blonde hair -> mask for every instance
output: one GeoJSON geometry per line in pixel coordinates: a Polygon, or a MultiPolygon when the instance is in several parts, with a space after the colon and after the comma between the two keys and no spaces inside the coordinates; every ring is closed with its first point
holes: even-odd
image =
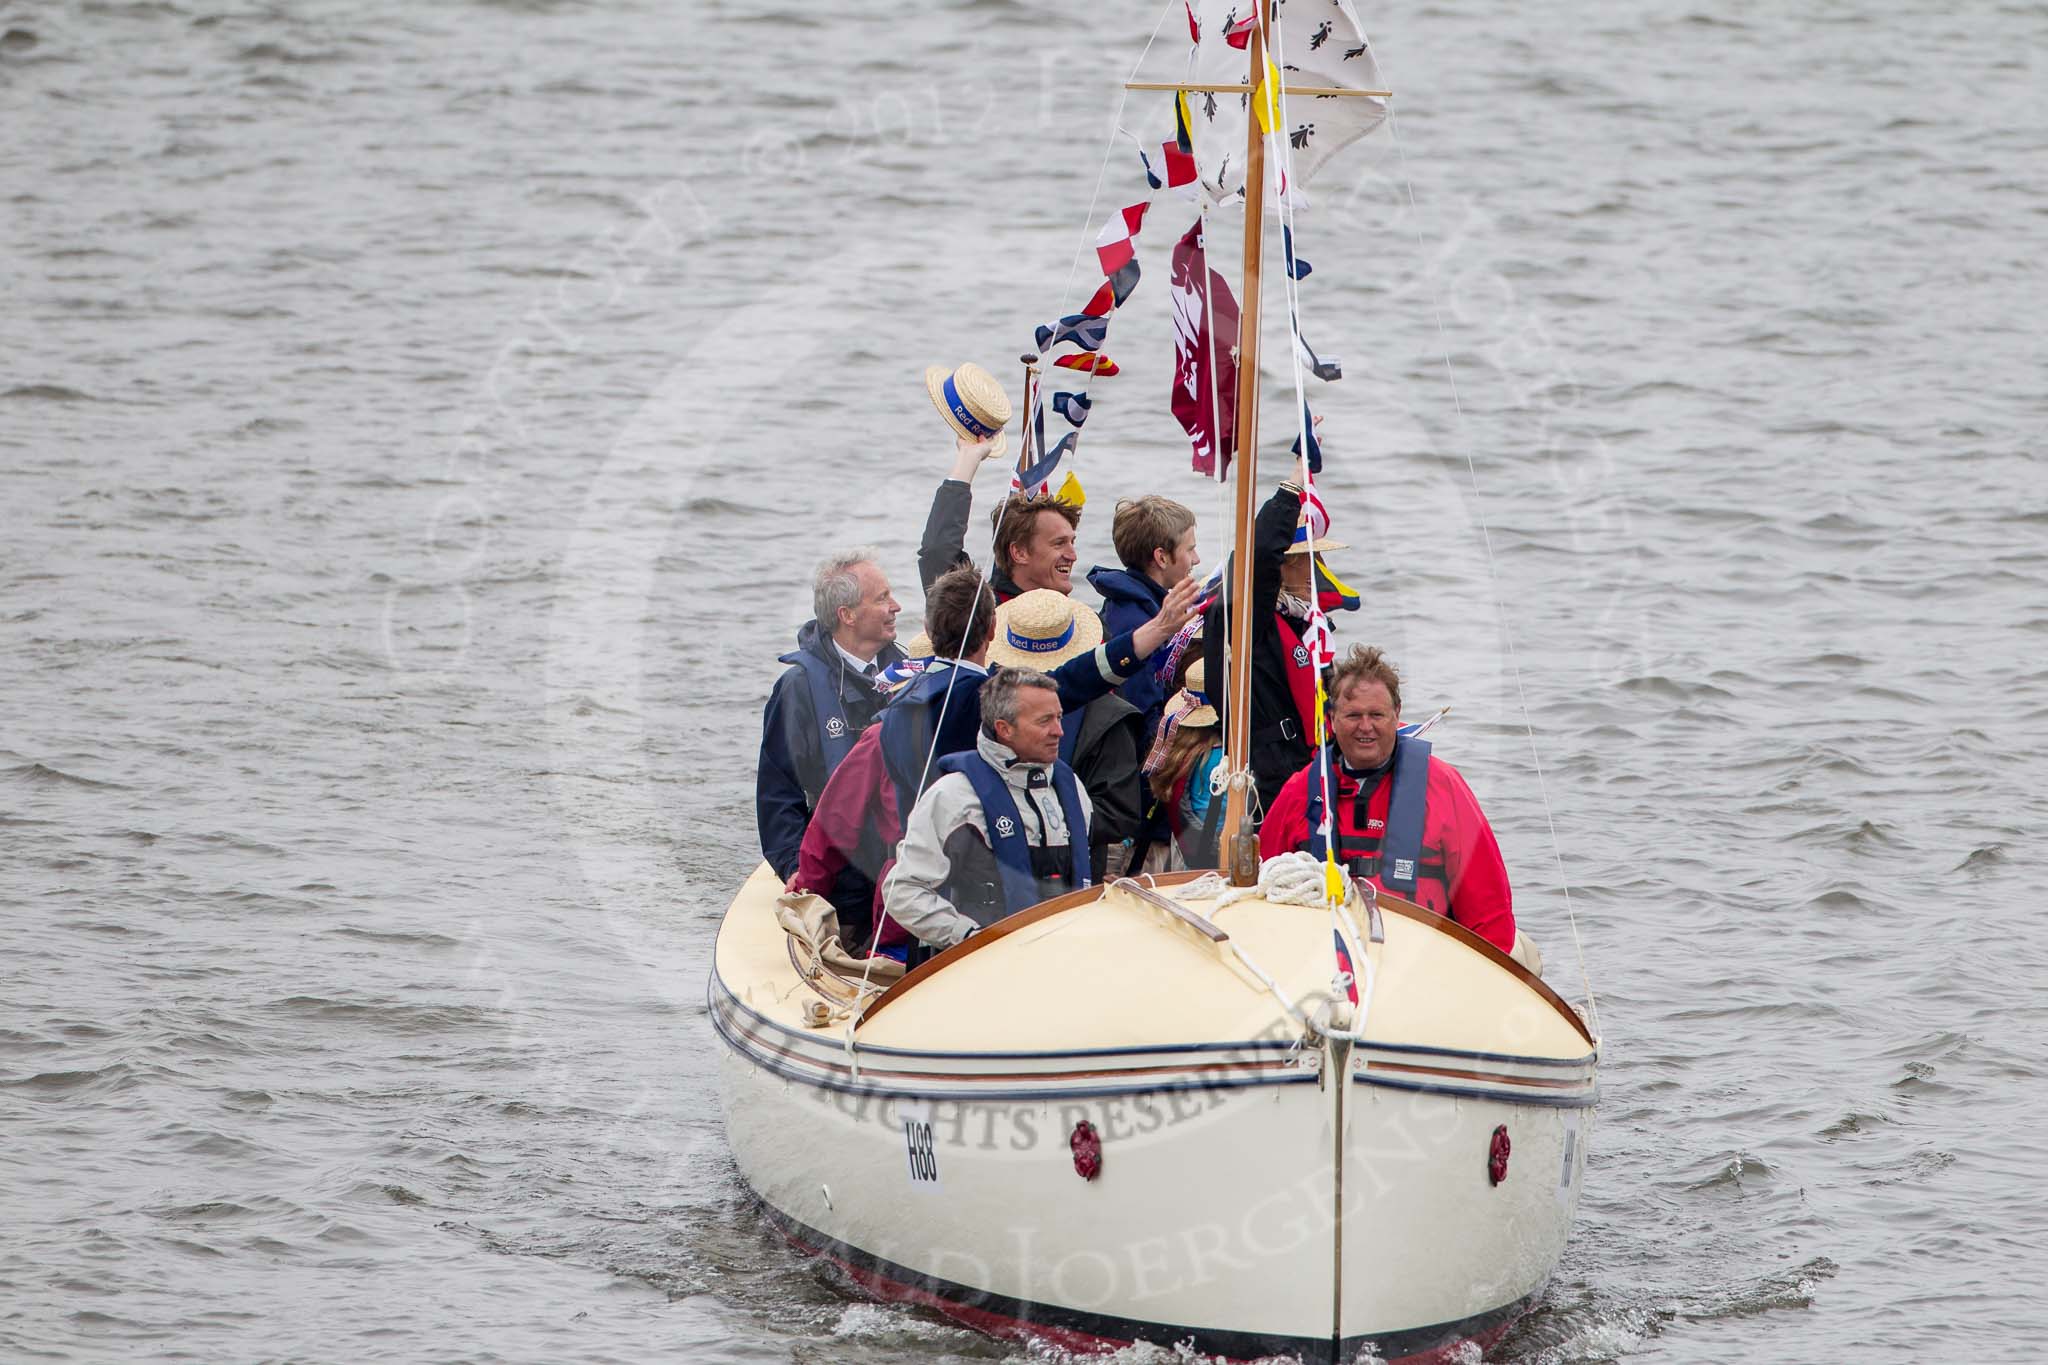
{"type": "Polygon", "coordinates": [[[1178,539],[1196,524],[1195,514],[1184,505],[1159,495],[1149,495],[1133,500],[1122,500],[1116,506],[1112,530],[1113,548],[1128,571],[1142,575],[1152,567],[1154,552],[1163,549],[1171,553],[1178,539]]]}
{"type": "Polygon", "coordinates": [[[1216,723],[1196,726],[1182,723],[1175,730],[1165,756],[1149,778],[1154,795],[1163,801],[1172,801],[1175,786],[1198,764],[1202,755],[1215,745],[1219,737],[1220,726],[1216,723]]]}

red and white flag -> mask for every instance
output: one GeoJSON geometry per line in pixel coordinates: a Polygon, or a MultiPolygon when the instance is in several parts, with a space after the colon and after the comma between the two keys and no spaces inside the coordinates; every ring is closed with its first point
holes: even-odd
{"type": "Polygon", "coordinates": [[[1236,408],[1236,374],[1234,353],[1238,340],[1239,308],[1223,276],[1207,267],[1198,219],[1174,247],[1169,288],[1172,302],[1176,360],[1170,407],[1191,440],[1194,472],[1218,477],[1227,472],[1233,449],[1236,408]]]}
{"type": "Polygon", "coordinates": [[[1174,139],[1168,139],[1161,146],[1165,175],[1165,182],[1168,187],[1178,187],[1191,184],[1197,179],[1196,161],[1191,151],[1182,150],[1174,139]]]}
{"type": "Polygon", "coordinates": [[[1149,203],[1138,203],[1124,208],[1105,225],[1098,237],[1096,247],[1103,274],[1112,277],[1135,258],[1135,250],[1132,240],[1139,231],[1149,203]]]}
{"type": "Polygon", "coordinates": [[[1320,539],[1328,534],[1330,522],[1327,508],[1311,479],[1303,494],[1303,506],[1311,539],[1320,539]]]}
{"type": "Polygon", "coordinates": [[[1300,631],[1301,641],[1304,647],[1308,649],[1312,660],[1317,669],[1327,668],[1334,663],[1336,655],[1334,628],[1319,603],[1312,606],[1310,615],[1300,631]]]}

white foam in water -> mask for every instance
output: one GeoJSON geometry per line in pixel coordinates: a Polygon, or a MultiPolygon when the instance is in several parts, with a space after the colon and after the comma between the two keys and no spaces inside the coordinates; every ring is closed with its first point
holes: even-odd
{"type": "Polygon", "coordinates": [[[1597,1318],[1581,1332],[1555,1346],[1547,1348],[1529,1358],[1528,1365],[1572,1365],[1576,1362],[1606,1361],[1623,1357],[1637,1348],[1647,1337],[1647,1319],[1643,1314],[1630,1314],[1597,1318]]]}
{"type": "Polygon", "coordinates": [[[904,1308],[879,1303],[859,1302],[846,1307],[832,1328],[832,1334],[838,1338],[933,1341],[949,1336],[972,1337],[976,1335],[961,1328],[934,1321],[904,1308]]]}
{"type": "MultiPolygon", "coordinates": [[[[1106,1354],[1080,1354],[1044,1342],[1033,1342],[1020,1348],[1022,1353],[1009,1358],[1004,1365],[1092,1365],[1205,1365],[1219,1358],[1198,1353],[1185,1341],[1170,1348],[1148,1343],[1135,1343],[1106,1354]]],[[[1248,1365],[1300,1365],[1298,1356],[1272,1356],[1253,1361],[1248,1365]]],[[[1384,1365],[1383,1361],[1374,1358],[1355,1362],[1354,1365],[1384,1365]]]]}

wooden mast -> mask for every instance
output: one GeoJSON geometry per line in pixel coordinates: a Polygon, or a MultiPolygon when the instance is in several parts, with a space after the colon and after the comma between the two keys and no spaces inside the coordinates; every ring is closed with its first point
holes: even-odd
{"type": "MultiPolygon", "coordinates": [[[[1249,771],[1251,653],[1254,621],[1249,605],[1253,576],[1253,532],[1256,513],[1259,376],[1260,286],[1263,238],[1265,146],[1256,108],[1248,109],[1244,205],[1243,270],[1235,389],[1236,403],[1234,449],[1236,487],[1231,580],[1228,586],[1230,611],[1225,750],[1226,771],[1245,776],[1229,785],[1219,852],[1233,884],[1243,886],[1257,883],[1259,864],[1250,807],[1256,788],[1249,771]]],[[[1249,43],[1248,83],[1256,102],[1266,65],[1265,36],[1268,8],[1266,0],[1259,0],[1260,22],[1254,26],[1249,43]]]]}

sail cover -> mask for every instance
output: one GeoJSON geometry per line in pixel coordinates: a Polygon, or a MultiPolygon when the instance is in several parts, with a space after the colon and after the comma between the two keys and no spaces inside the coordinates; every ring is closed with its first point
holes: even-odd
{"type": "MultiPolygon", "coordinates": [[[[1383,89],[1375,61],[1351,0],[1287,0],[1281,4],[1269,57],[1287,87],[1318,87],[1353,90],[1383,89]]],[[[1305,185],[1332,155],[1380,126],[1387,114],[1386,101],[1369,96],[1286,96],[1285,128],[1292,151],[1294,185],[1305,185]]],[[[1190,129],[1200,178],[1207,193],[1219,202],[1242,192],[1249,94],[1189,92],[1190,129]]],[[[1189,81],[1196,84],[1247,83],[1250,21],[1260,0],[1189,0],[1196,37],[1189,81]]],[[[1260,73],[1250,72],[1250,83],[1257,86],[1260,73]]]]}

